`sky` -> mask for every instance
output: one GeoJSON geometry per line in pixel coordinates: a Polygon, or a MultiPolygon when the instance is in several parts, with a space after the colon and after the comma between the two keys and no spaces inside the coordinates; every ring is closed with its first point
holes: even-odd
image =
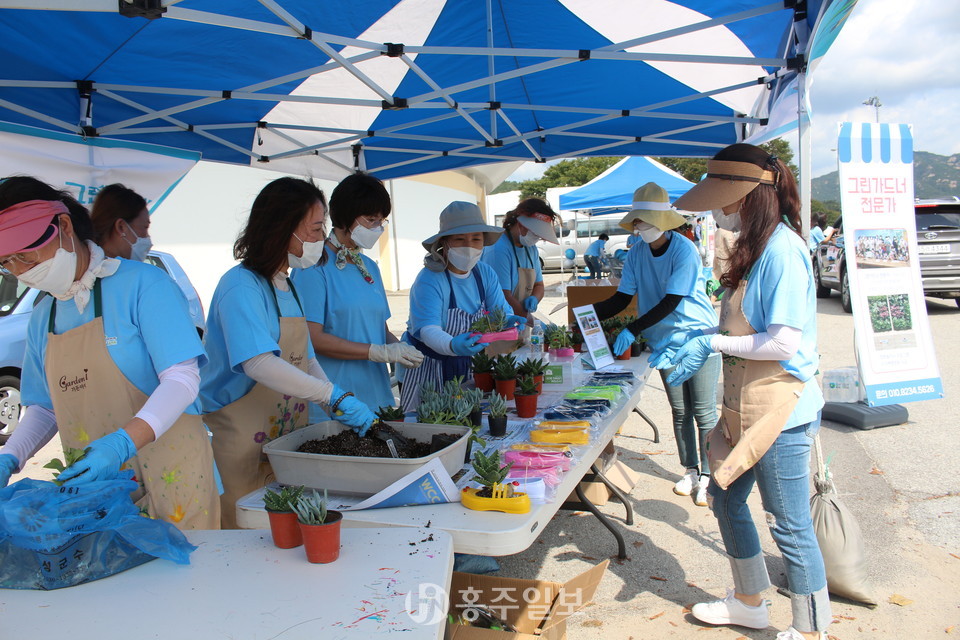
{"type": "MultiPolygon", "coordinates": [[[[960,3],[956,0],[860,0],[844,28],[813,74],[810,96],[812,107],[812,176],[817,177],[837,169],[836,151],[837,125],[841,121],[875,122],[876,110],[861,103],[876,95],[880,101],[880,122],[913,124],[914,150],[950,155],[960,152],[960,3]]],[[[507,179],[520,181],[539,177],[548,165],[527,163],[507,179]]],[[[796,135],[787,138],[796,151],[796,135]]]]}

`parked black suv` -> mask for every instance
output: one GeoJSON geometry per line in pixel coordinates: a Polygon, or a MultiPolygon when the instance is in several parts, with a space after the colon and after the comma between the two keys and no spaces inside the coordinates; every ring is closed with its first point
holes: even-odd
{"type": "MultiPolygon", "coordinates": [[[[960,307],[960,198],[917,201],[915,207],[918,244],[922,280],[925,296],[954,299],[960,307]]],[[[832,289],[839,290],[844,311],[852,311],[844,254],[844,239],[842,219],[838,219],[835,226],[836,231],[831,238],[818,246],[813,257],[813,269],[817,287],[817,298],[828,298],[832,289]]]]}

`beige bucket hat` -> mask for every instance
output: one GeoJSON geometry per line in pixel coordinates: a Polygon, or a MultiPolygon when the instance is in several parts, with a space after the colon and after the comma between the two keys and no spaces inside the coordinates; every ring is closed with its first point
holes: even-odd
{"type": "Polygon", "coordinates": [[[634,192],[632,206],[632,210],[620,221],[619,226],[628,231],[632,231],[634,221],[640,220],[656,227],[662,231],[674,229],[685,223],[685,218],[671,207],[666,190],[653,182],[648,182],[634,192]]]}

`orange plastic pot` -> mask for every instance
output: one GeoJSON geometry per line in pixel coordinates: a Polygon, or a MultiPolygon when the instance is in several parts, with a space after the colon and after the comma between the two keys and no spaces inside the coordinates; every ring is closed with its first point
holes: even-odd
{"type": "Polygon", "coordinates": [[[518,418],[530,418],[535,416],[537,412],[538,394],[533,394],[531,395],[515,395],[515,401],[518,418]]]}
{"type": "Polygon", "coordinates": [[[308,525],[299,523],[307,558],[310,563],[332,563],[339,557],[340,547],[340,535],[342,515],[339,511],[327,511],[326,523],[318,525],[308,525]]]}
{"type": "Polygon", "coordinates": [[[296,515],[293,511],[281,512],[267,510],[273,542],[277,548],[288,549],[300,546],[303,542],[298,520],[296,515]]]}
{"type": "Polygon", "coordinates": [[[582,343],[578,343],[573,345],[573,348],[576,353],[580,353],[582,350],[582,343]]]}
{"type": "Polygon", "coordinates": [[[506,400],[514,400],[514,396],[516,385],[516,379],[512,379],[508,380],[495,380],[495,388],[497,393],[505,397],[506,400]]]}
{"type": "Polygon", "coordinates": [[[486,392],[494,391],[494,382],[492,374],[488,372],[480,373],[475,372],[473,375],[476,389],[486,392]]]}
{"type": "Polygon", "coordinates": [[[544,375],[538,375],[533,377],[536,384],[537,393],[538,395],[542,394],[543,390],[543,383],[544,375]]]}
{"type": "Polygon", "coordinates": [[[631,348],[628,346],[621,354],[617,354],[615,360],[629,360],[631,356],[631,348]]]}

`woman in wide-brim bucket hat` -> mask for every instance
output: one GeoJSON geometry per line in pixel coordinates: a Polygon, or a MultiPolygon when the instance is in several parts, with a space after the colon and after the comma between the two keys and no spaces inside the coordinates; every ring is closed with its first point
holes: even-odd
{"type": "MultiPolygon", "coordinates": [[[[641,335],[654,351],[651,362],[663,354],[670,354],[688,339],[716,326],[717,316],[706,293],[706,285],[698,250],[686,237],[674,230],[686,221],[671,205],[666,190],[651,181],[637,189],[633,199],[633,208],[620,223],[621,227],[639,230],[640,240],[630,251],[623,266],[622,278],[616,295],[595,306],[601,320],[625,309],[635,294],[637,319],[621,331],[614,344],[615,354],[627,349],[641,335]]],[[[720,370],[720,358],[718,354],[709,360],[690,380],[677,387],[665,386],[672,413],[679,458],[685,472],[673,488],[676,494],[686,496],[695,493],[694,502],[705,507],[710,472],[706,448],[706,435],[716,424],[715,400],[720,370]]],[[[665,381],[673,369],[663,369],[661,375],[665,381]]]]}
{"type": "Polygon", "coordinates": [[[478,319],[490,311],[501,308],[508,316],[507,326],[523,325],[524,319],[514,315],[501,290],[499,280],[490,266],[479,261],[484,248],[496,242],[503,230],[485,223],[482,213],[476,204],[458,201],[450,204],[441,212],[439,231],[421,243],[427,252],[423,268],[410,290],[410,315],[405,339],[426,356],[421,366],[405,373],[401,390],[401,406],[406,411],[418,407],[421,387],[439,389],[446,380],[469,374],[472,357],[486,346],[479,343],[480,334],[471,331],[470,327],[478,319]]]}
{"type": "Polygon", "coordinates": [[[819,360],[816,348],[816,295],[808,249],[800,231],[800,202],[795,179],[784,163],[761,148],[743,143],[724,148],[708,164],[708,176],[675,203],[687,210],[712,210],[719,223],[740,232],[721,282],[729,291],[723,298],[718,328],[691,340],[663,365],[676,368],[666,382],[677,385],[709,359],[722,352],[724,389],[720,421],[707,438],[713,479],[708,491],[732,568],[734,587],[723,600],[694,605],[692,615],[706,623],[765,628],[770,622],[762,592],[770,586],[764,556],[747,502],[754,485],[759,485],[773,538],[783,556],[793,616],[792,626],[777,636],[779,640],[823,639],[831,618],[824,564],[813,527],[808,500],[810,446],[819,428],[823,397],[815,377],[819,360]]]}

